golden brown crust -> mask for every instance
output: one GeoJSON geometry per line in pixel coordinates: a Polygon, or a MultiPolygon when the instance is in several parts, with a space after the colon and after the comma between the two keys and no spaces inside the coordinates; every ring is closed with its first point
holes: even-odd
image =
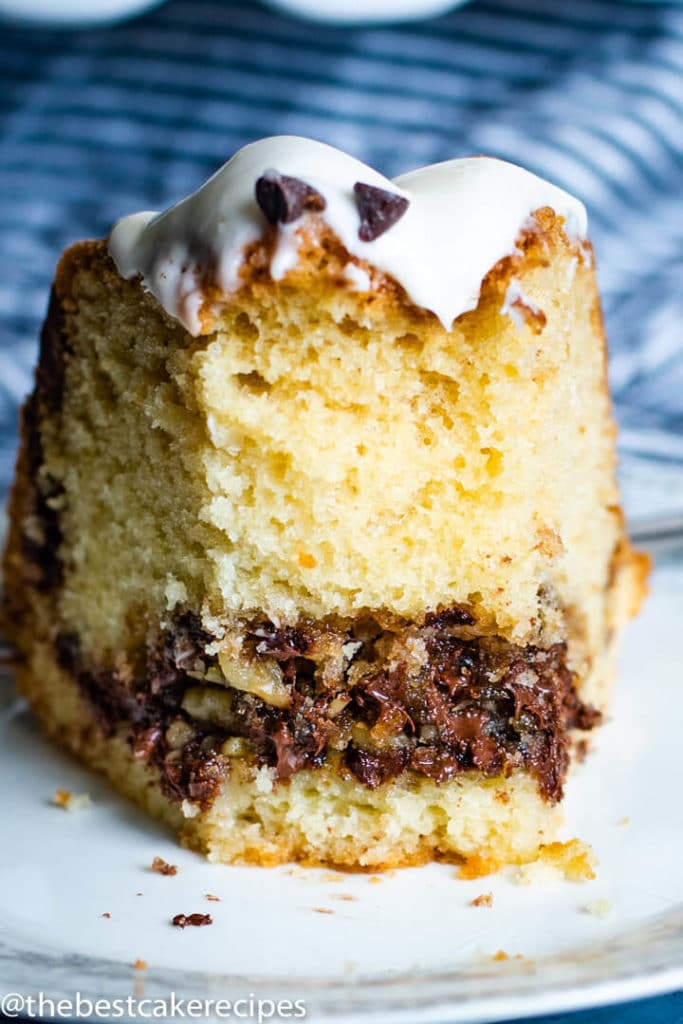
{"type": "Polygon", "coordinates": [[[20,426],[20,438],[14,478],[9,496],[7,514],[8,529],[2,562],[3,585],[0,606],[0,631],[12,641],[19,635],[24,621],[30,615],[30,606],[26,596],[35,583],[35,568],[23,557],[21,540],[24,523],[33,499],[33,490],[28,471],[28,458],[26,429],[22,419],[20,426]]]}

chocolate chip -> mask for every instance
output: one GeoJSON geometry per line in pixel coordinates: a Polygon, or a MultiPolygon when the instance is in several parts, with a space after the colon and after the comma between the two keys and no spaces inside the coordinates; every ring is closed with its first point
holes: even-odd
{"type": "Polygon", "coordinates": [[[374,789],[386,782],[399,775],[406,767],[410,757],[410,752],[406,747],[401,747],[385,752],[371,751],[351,746],[347,751],[345,757],[346,765],[355,776],[370,789],[374,789]]]}
{"type": "Polygon", "coordinates": [[[325,209],[326,201],[318,191],[298,178],[282,175],[272,170],[267,172],[256,181],[255,194],[258,204],[266,218],[272,224],[281,223],[286,224],[295,221],[305,212],[318,212],[325,209]]]}
{"type": "Polygon", "coordinates": [[[462,606],[454,605],[450,607],[436,611],[427,612],[425,616],[425,626],[438,627],[473,625],[476,620],[467,609],[462,606]]]}
{"type": "Polygon", "coordinates": [[[361,221],[358,233],[360,239],[367,242],[375,240],[389,229],[401,218],[408,208],[409,200],[402,196],[374,186],[358,182],[353,186],[361,221]]]}

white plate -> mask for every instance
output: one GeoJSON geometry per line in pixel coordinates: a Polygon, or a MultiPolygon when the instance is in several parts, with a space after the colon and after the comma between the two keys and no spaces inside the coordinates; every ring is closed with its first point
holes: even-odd
{"type": "Polygon", "coordinates": [[[577,771],[569,787],[566,837],[577,835],[593,844],[600,862],[596,881],[580,884],[554,881],[523,888],[504,876],[465,882],[454,879],[455,869],[445,865],[399,871],[376,881],[371,877],[292,868],[268,869],[216,867],[177,847],[172,837],[42,740],[22,706],[11,698],[0,718],[0,777],[3,781],[5,840],[0,846],[0,984],[3,992],[34,993],[39,986],[53,997],[164,996],[174,990],[178,998],[285,998],[306,1000],[309,1020],[390,1022],[485,1021],[579,1008],[683,987],[683,842],[679,796],[683,789],[683,671],[679,645],[683,599],[683,566],[658,571],[645,611],[628,633],[613,720],[600,731],[595,753],[577,771]],[[49,802],[57,786],[93,797],[92,808],[70,815],[49,802]],[[177,929],[169,921],[178,912],[211,912],[212,927],[177,929]],[[156,855],[178,865],[178,875],[164,878],[147,868],[156,855]],[[611,900],[612,912],[602,919],[580,909],[597,899],[611,900]],[[495,900],[492,909],[470,907],[472,897],[491,890],[495,900]],[[490,957],[501,949],[525,958],[495,963],[490,957]],[[131,965],[138,957],[148,961],[149,970],[134,972],[131,965]],[[206,902],[206,892],[220,896],[222,902],[206,902]]]}

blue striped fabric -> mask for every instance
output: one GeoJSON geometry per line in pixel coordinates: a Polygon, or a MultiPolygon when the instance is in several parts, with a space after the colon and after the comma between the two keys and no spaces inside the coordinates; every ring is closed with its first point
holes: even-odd
{"type": "Polygon", "coordinates": [[[163,207],[195,187],[240,145],[269,133],[307,134],[345,148],[391,175],[420,164],[474,152],[491,153],[519,162],[583,197],[589,209],[612,351],[612,379],[621,425],[627,495],[634,513],[683,509],[683,6],[679,3],[627,3],[622,0],[479,0],[446,16],[412,25],[334,28],[288,19],[250,0],[173,0],[140,20],[105,30],[61,34],[4,26],[0,46],[0,488],[9,478],[15,440],[16,406],[29,386],[37,333],[58,251],[75,238],[102,235],[117,216],[135,209],[163,207]]]}

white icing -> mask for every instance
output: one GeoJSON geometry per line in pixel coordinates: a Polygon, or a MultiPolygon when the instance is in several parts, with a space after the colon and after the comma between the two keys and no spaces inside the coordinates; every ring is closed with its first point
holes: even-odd
{"type": "Polygon", "coordinates": [[[570,260],[568,264],[567,271],[567,284],[570,285],[573,283],[575,277],[578,264],[578,257],[574,256],[570,260]]]}
{"type": "Polygon", "coordinates": [[[367,271],[363,268],[353,263],[349,262],[344,269],[344,276],[354,290],[361,291],[371,291],[371,278],[367,271]]]}
{"type": "Polygon", "coordinates": [[[542,312],[537,305],[526,295],[517,279],[512,278],[508,285],[500,312],[511,319],[517,330],[521,330],[526,325],[526,316],[524,310],[528,311],[533,315],[538,315],[542,312]]]}
{"type": "MultiPolygon", "coordinates": [[[[197,191],[162,214],[146,212],[123,218],[112,230],[108,247],[120,274],[127,279],[139,275],[168,313],[181,321],[193,335],[200,333],[201,279],[208,266],[218,287],[227,294],[236,289],[245,246],[261,237],[267,223],[254,198],[255,181],[269,169],[304,180],[324,196],[327,206],[321,215],[350,253],[398,280],[413,303],[434,312],[448,330],[456,317],[476,306],[483,278],[499,260],[515,251],[515,243],[536,209],[548,206],[564,219],[568,236],[583,240],[587,231],[586,210],[576,198],[517,166],[498,159],[479,157],[448,161],[402,175],[393,182],[347,154],[319,142],[292,136],[277,136],[244,147],[197,191]],[[358,238],[359,216],[352,187],[358,181],[401,194],[409,199],[409,207],[401,219],[375,241],[363,242],[358,238]]],[[[299,222],[279,226],[270,270],[277,280],[296,264],[299,222]]]]}

